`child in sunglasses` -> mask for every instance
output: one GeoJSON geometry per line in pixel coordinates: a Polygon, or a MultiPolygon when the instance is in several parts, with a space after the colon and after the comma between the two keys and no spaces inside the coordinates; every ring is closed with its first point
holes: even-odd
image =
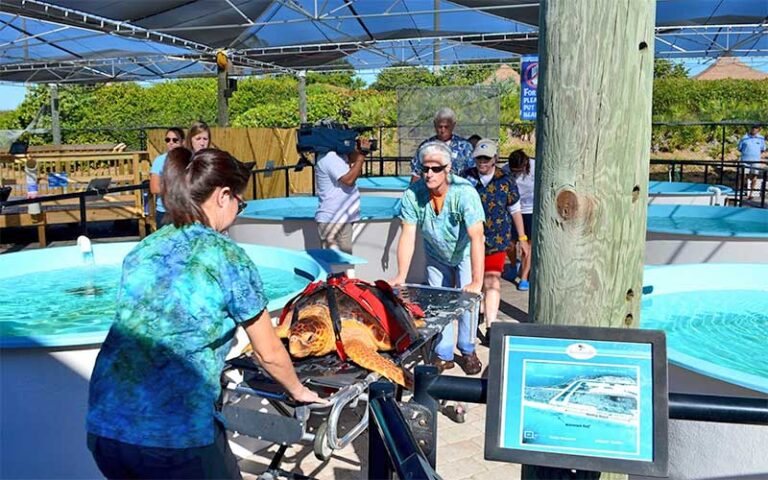
{"type": "Polygon", "coordinates": [[[153,160],[150,172],[150,192],[156,197],[155,221],[156,227],[159,228],[163,225],[163,217],[166,211],[162,199],[163,190],[162,177],[162,172],[169,152],[176,148],[180,147],[185,137],[183,130],[177,127],[171,127],[166,131],[164,140],[166,151],[153,160]]]}

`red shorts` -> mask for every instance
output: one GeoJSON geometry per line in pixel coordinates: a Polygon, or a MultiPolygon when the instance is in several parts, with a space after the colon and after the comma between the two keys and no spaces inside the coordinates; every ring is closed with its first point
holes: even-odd
{"type": "Polygon", "coordinates": [[[489,255],[485,256],[485,272],[496,272],[500,273],[503,271],[506,258],[506,252],[502,251],[489,255]]]}

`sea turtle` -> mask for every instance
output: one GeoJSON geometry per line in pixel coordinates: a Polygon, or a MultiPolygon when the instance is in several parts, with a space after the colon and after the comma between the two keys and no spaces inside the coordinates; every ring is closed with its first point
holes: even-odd
{"type": "MultiPolygon", "coordinates": [[[[376,372],[398,384],[406,387],[410,387],[410,381],[404,370],[378,352],[393,350],[392,340],[379,322],[353,302],[340,297],[339,306],[341,321],[341,338],[344,351],[351,361],[368,370],[376,372]]],[[[336,351],[335,338],[331,316],[327,304],[321,302],[302,307],[295,322],[286,321],[276,327],[276,332],[280,338],[287,338],[289,342],[289,351],[293,357],[300,358],[311,356],[322,356],[336,351]]],[[[288,312],[286,319],[292,319],[292,312],[288,312]]]]}

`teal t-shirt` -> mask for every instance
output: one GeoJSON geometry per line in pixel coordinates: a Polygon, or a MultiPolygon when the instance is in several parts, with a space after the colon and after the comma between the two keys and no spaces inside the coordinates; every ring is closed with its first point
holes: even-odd
{"type": "MultiPolygon", "coordinates": [[[[167,158],[167,152],[162,154],[155,158],[151,165],[150,174],[154,174],[162,177],[163,168],[167,158]]],[[[164,204],[160,195],[156,195],[156,210],[160,212],[165,212],[164,204]]]]}
{"type": "Polygon", "coordinates": [[[243,250],[229,238],[200,223],[177,228],[169,224],[138,244],[124,259],[121,283],[116,300],[117,308],[114,322],[100,351],[91,377],[86,430],[94,434],[136,445],[171,448],[185,448],[211,445],[214,440],[215,403],[220,393],[220,376],[238,324],[254,318],[265,309],[267,301],[257,268],[243,250]]]}
{"type": "Polygon", "coordinates": [[[423,179],[412,184],[403,194],[400,218],[404,223],[416,225],[421,231],[427,255],[447,265],[456,266],[470,255],[470,241],[467,228],[479,222],[485,222],[484,210],[477,191],[467,180],[450,174],[449,179],[450,184],[441,213],[436,214],[430,201],[429,192],[423,179]]]}

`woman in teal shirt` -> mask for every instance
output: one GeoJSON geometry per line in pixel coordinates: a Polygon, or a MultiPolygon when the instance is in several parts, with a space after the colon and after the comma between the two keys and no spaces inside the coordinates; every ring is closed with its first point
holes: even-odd
{"type": "Polygon", "coordinates": [[[109,478],[242,478],[235,458],[230,450],[216,404],[220,393],[220,375],[238,325],[245,328],[259,362],[297,402],[318,402],[319,396],[299,383],[288,354],[273,330],[259,273],[251,260],[240,247],[223,234],[245,205],[239,194],[245,189],[250,174],[242,164],[225,152],[207,148],[193,155],[182,147],[168,153],[163,179],[167,226],[142,241],[125,257],[115,319],[97,359],[91,379],[87,420],[88,444],[102,473],[109,478]]]}

